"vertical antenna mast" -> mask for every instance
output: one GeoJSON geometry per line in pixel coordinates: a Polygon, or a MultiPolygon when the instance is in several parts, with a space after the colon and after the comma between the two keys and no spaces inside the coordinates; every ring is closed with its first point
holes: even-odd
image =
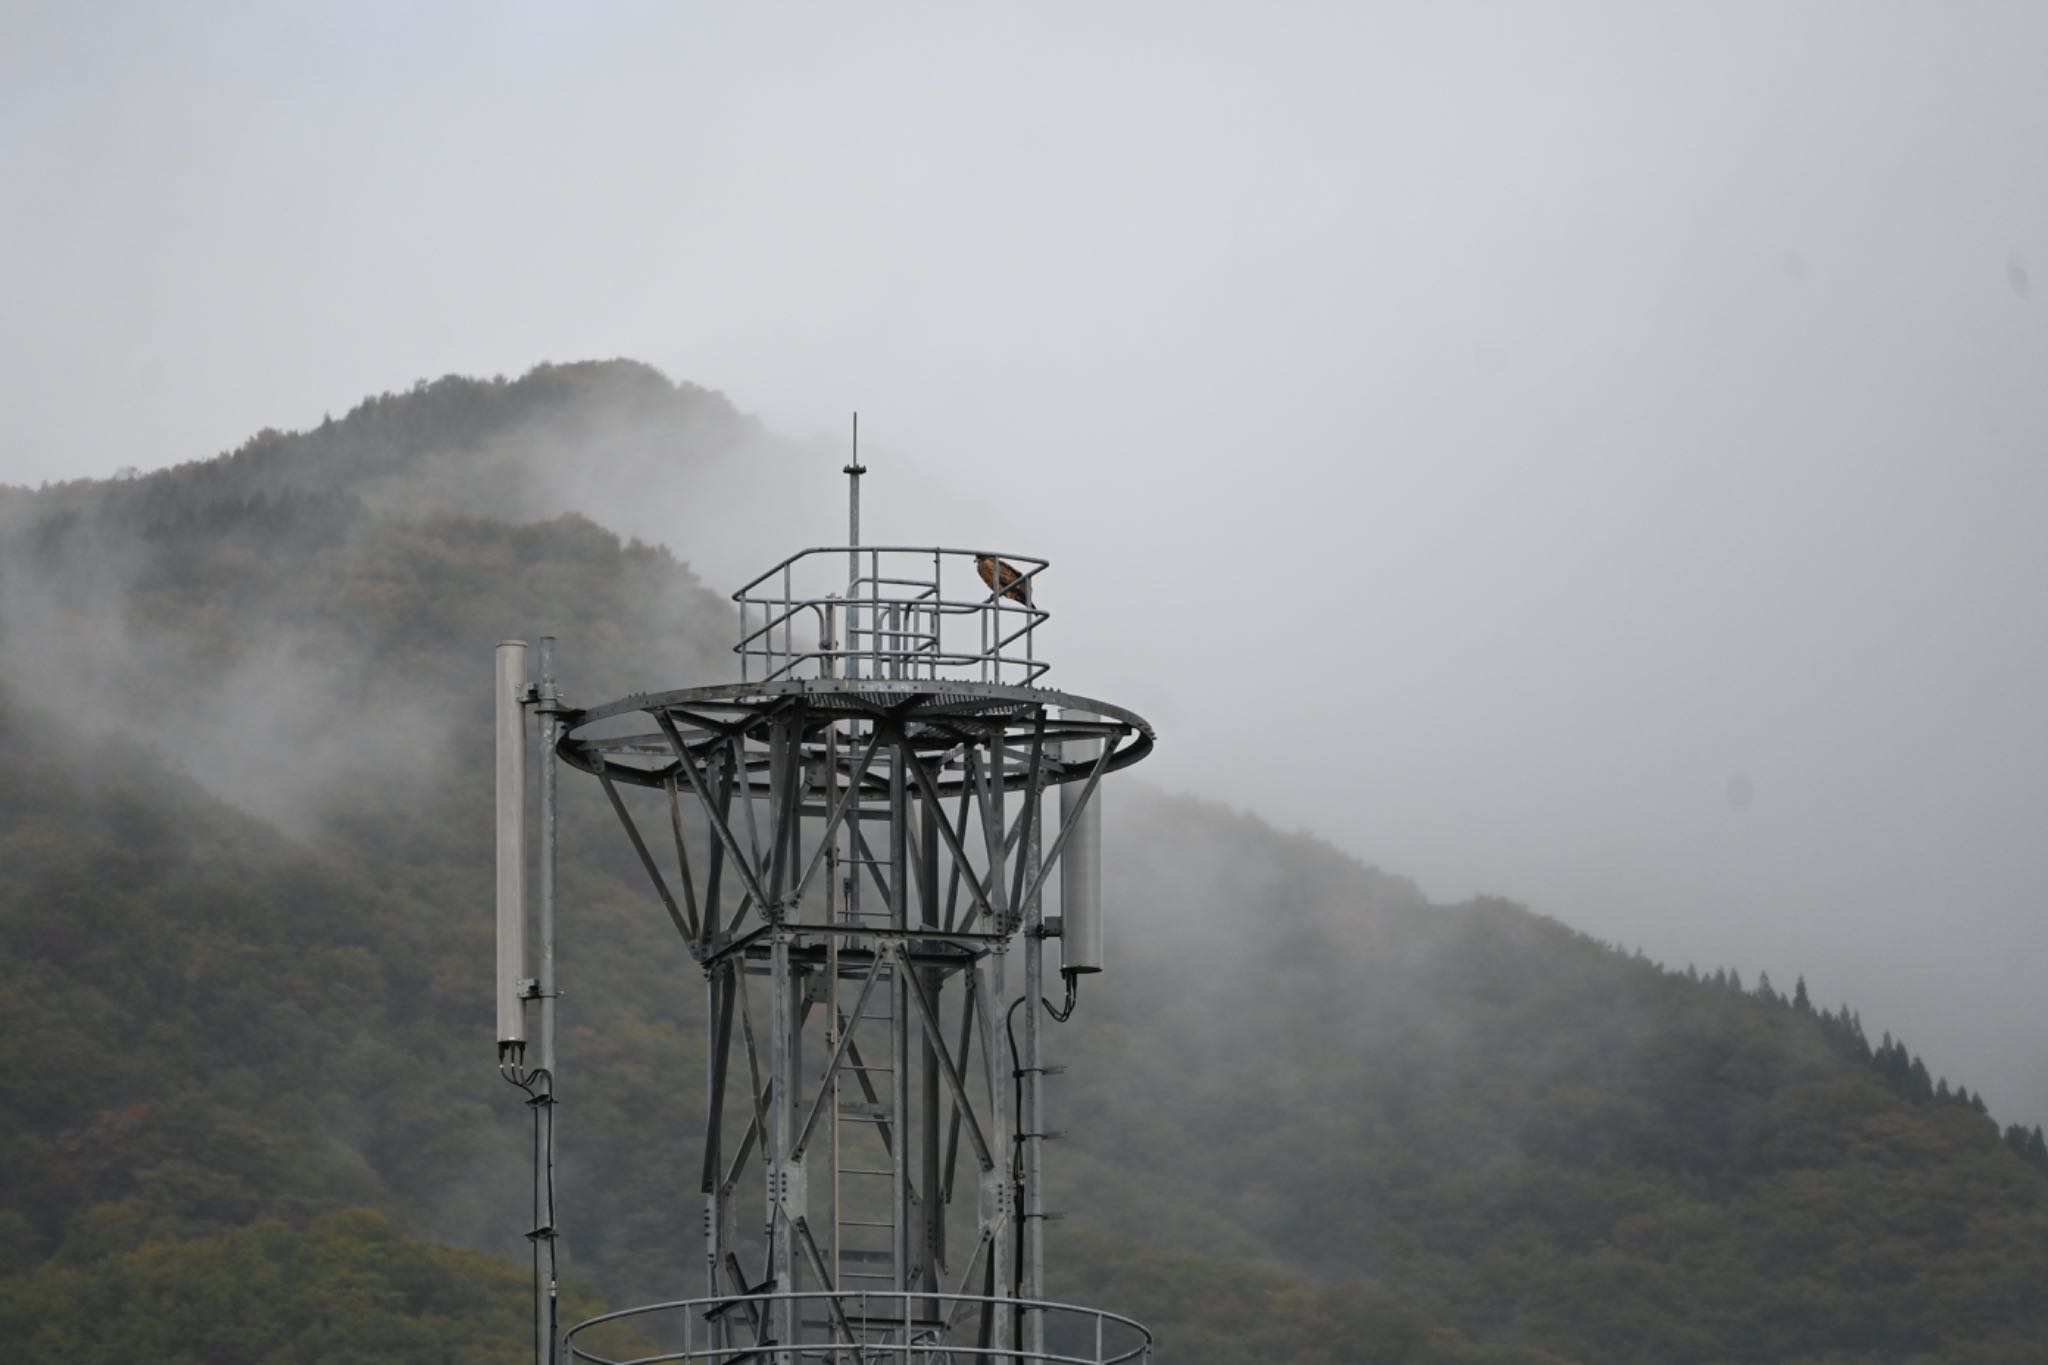
{"type": "Polygon", "coordinates": [[[843,470],[849,477],[849,548],[857,550],[860,545],[860,478],[867,470],[860,462],[859,452],[858,411],[852,413],[852,432],[851,461],[843,470]]]}
{"type": "Polygon", "coordinates": [[[848,577],[845,640],[846,676],[851,678],[859,675],[856,636],[859,569],[860,525],[860,478],[866,471],[859,458],[858,411],[852,414],[852,446],[851,461],[842,471],[849,476],[849,498],[848,577]]]}

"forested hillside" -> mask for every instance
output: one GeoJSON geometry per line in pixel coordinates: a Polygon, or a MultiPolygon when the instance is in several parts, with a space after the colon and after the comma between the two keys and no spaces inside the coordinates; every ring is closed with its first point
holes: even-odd
{"type": "MultiPolygon", "coordinates": [[[[0,1332],[82,1362],[515,1359],[525,1331],[526,1113],[492,1068],[488,682],[492,642],[549,628],[562,637],[572,703],[725,675],[729,604],[689,572],[688,525],[669,549],[620,541],[569,499],[561,452],[687,480],[696,461],[778,477],[779,447],[717,396],[621,363],[545,368],[515,382],[443,379],[294,436],[267,432],[233,455],[134,479],[0,493],[0,942],[16,983],[0,1003],[0,1332]]],[[[1056,1032],[1053,1171],[1059,1292],[1148,1319],[1172,1362],[2011,1362],[2048,1360],[2048,1156],[2038,1132],[2003,1132],[1968,1088],[1967,1058],[1931,1069],[1844,1006],[1632,957],[1502,901],[1432,906],[1412,884],[1230,809],[1120,781],[1110,793],[1113,991],[1088,983],[1074,1028],[1056,1032]]],[[[563,885],[563,1251],[580,1303],[644,1301],[694,1289],[695,975],[586,784],[566,784],[563,885]]]]}

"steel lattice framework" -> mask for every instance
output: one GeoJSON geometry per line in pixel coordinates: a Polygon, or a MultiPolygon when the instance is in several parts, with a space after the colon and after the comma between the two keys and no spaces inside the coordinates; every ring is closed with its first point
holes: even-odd
{"type": "MultiPolygon", "coordinates": [[[[1127,709],[1041,687],[1034,585],[1046,561],[939,547],[834,547],[795,554],[739,592],[741,682],[632,696],[582,711],[560,705],[545,656],[540,685],[520,694],[540,715],[545,750],[598,781],[667,916],[703,969],[708,1046],[702,1161],[704,1296],[581,1324],[563,1342],[581,1360],[1149,1360],[1150,1334],[1122,1317],[1043,1301],[1042,1150],[1047,1139],[1040,1034],[1048,941],[1059,940],[1068,1013],[1078,975],[1100,968],[1098,796],[1102,779],[1150,752],[1152,729],[1127,709]],[[632,1346],[607,1346],[602,1335],[631,1324],[632,1346]]],[[[544,1103],[552,1104],[552,937],[538,978],[519,978],[520,994],[544,1007],[544,1103]]],[[[550,766],[543,763],[543,838],[552,837],[550,766]]]]}

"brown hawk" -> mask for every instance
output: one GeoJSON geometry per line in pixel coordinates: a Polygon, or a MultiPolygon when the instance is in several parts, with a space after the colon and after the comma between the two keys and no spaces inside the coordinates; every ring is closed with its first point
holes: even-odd
{"type": "Polygon", "coordinates": [[[1013,566],[990,555],[977,555],[976,565],[979,575],[992,590],[999,591],[1001,596],[1019,602],[1028,607],[1032,606],[1029,580],[1013,566]]]}

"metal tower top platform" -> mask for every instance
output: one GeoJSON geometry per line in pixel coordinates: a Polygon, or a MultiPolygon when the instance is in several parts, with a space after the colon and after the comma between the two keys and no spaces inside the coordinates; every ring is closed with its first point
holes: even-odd
{"type": "MultiPolygon", "coordinates": [[[[799,706],[817,718],[885,720],[904,727],[926,755],[987,740],[994,726],[1015,748],[1042,748],[1048,760],[1001,773],[1007,787],[1059,784],[1125,768],[1149,753],[1156,739],[1150,725],[1134,712],[1107,702],[1037,685],[1052,665],[1038,650],[1037,631],[1051,615],[1032,601],[1049,560],[1030,556],[934,546],[818,546],[791,555],[738,590],[739,632],[735,645],[742,681],[630,696],[575,713],[560,742],[559,755],[577,769],[642,786],[662,787],[675,779],[677,754],[741,735],[762,740],[774,720],[799,706]],[[1061,740],[1102,740],[1085,762],[1065,761],[1061,740]]],[[[956,793],[964,776],[941,763],[934,772],[938,792],[956,793]]],[[[766,755],[740,765],[751,785],[768,782],[766,755]]]]}

